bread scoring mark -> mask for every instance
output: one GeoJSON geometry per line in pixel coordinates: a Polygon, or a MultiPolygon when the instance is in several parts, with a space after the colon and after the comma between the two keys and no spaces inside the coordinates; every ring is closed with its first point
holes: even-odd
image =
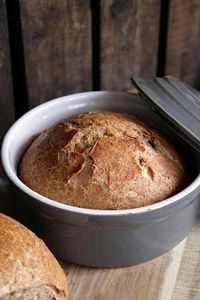
{"type": "Polygon", "coordinates": [[[151,140],[148,140],[148,143],[151,147],[152,148],[155,150],[157,150],[156,147],[155,143],[151,140]]]}
{"type": "Polygon", "coordinates": [[[138,159],[140,166],[144,165],[143,164],[143,159],[141,157],[138,159]]]}
{"type": "Polygon", "coordinates": [[[152,181],[154,178],[154,172],[152,168],[148,166],[143,166],[142,171],[142,175],[145,177],[147,177],[151,179],[152,181]]]}
{"type": "Polygon", "coordinates": [[[93,165],[93,161],[87,157],[84,162],[81,169],[76,173],[76,176],[77,184],[82,186],[83,187],[87,187],[90,183],[91,185],[91,179],[93,175],[94,166],[93,165]]]}

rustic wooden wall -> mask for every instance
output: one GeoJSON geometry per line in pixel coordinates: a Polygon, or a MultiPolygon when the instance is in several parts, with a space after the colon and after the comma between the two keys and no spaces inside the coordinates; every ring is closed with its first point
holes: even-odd
{"type": "Polygon", "coordinates": [[[108,0],[101,2],[101,84],[101,88],[105,89],[123,90],[131,88],[130,78],[132,75],[146,77],[156,76],[157,64],[158,49],[160,6],[161,0],[136,0],[118,1],[108,0]]]}
{"type": "Polygon", "coordinates": [[[196,0],[96,0],[58,0],[0,0],[0,137],[14,120],[14,111],[17,118],[30,108],[50,99],[71,93],[81,91],[105,89],[125,90],[131,87],[130,80],[131,75],[147,77],[170,74],[196,87],[200,87],[200,58],[199,54],[200,42],[200,1],[196,0]]]}
{"type": "Polygon", "coordinates": [[[167,41],[166,71],[166,73],[174,76],[189,84],[190,84],[200,89],[200,0],[174,0],[170,2],[167,41]]]}
{"type": "Polygon", "coordinates": [[[14,120],[14,107],[13,103],[12,82],[11,73],[9,48],[8,35],[7,25],[6,8],[5,1],[0,1],[0,141],[6,130],[7,130],[14,120]]]}
{"type": "Polygon", "coordinates": [[[25,65],[29,106],[30,108],[47,100],[73,92],[92,89],[92,78],[91,74],[92,70],[91,51],[91,19],[90,2],[83,0],[75,0],[71,1],[61,0],[20,0],[20,5],[25,61],[25,65]]]}

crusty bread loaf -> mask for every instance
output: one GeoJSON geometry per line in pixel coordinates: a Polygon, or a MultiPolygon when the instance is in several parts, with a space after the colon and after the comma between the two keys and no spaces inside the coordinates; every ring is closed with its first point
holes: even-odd
{"type": "Polygon", "coordinates": [[[24,226],[13,219],[5,215],[0,213],[0,300],[12,300],[16,299],[23,300],[62,300],[66,299],[66,277],[63,271],[54,257],[45,245],[44,242],[37,237],[29,230],[24,226]]]}
{"type": "Polygon", "coordinates": [[[37,137],[24,154],[20,166],[20,178],[28,187],[47,197],[71,205],[85,208],[100,209],[123,209],[139,207],[157,202],[166,198],[177,192],[182,186],[184,174],[184,168],[180,157],[172,145],[161,135],[134,117],[124,114],[102,111],[97,111],[77,115],[50,128],[37,137]]]}

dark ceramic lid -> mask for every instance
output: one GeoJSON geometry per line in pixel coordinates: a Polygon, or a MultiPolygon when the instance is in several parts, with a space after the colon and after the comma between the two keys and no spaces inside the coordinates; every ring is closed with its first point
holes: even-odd
{"type": "Polygon", "coordinates": [[[142,98],[147,102],[154,111],[160,115],[175,129],[177,133],[181,136],[189,143],[199,151],[200,151],[200,92],[185,84],[175,79],[168,77],[165,78],[158,78],[145,80],[143,79],[133,78],[131,79],[134,85],[137,89],[142,98]]]}

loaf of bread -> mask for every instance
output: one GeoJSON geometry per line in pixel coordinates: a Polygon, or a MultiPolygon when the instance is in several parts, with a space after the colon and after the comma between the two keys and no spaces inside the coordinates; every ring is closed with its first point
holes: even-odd
{"type": "Polygon", "coordinates": [[[95,111],[80,114],[51,127],[38,136],[26,151],[21,161],[20,168],[20,178],[26,185],[35,191],[51,199],[77,207],[96,209],[125,209],[145,206],[165,199],[180,190],[183,184],[184,172],[184,166],[179,155],[172,145],[160,134],[135,117],[119,113],[104,111],[95,111]]]}
{"type": "Polygon", "coordinates": [[[5,215],[0,213],[0,300],[61,300],[66,299],[66,276],[58,263],[54,257],[45,245],[43,241],[38,238],[29,230],[24,226],[13,219],[5,215]]]}

